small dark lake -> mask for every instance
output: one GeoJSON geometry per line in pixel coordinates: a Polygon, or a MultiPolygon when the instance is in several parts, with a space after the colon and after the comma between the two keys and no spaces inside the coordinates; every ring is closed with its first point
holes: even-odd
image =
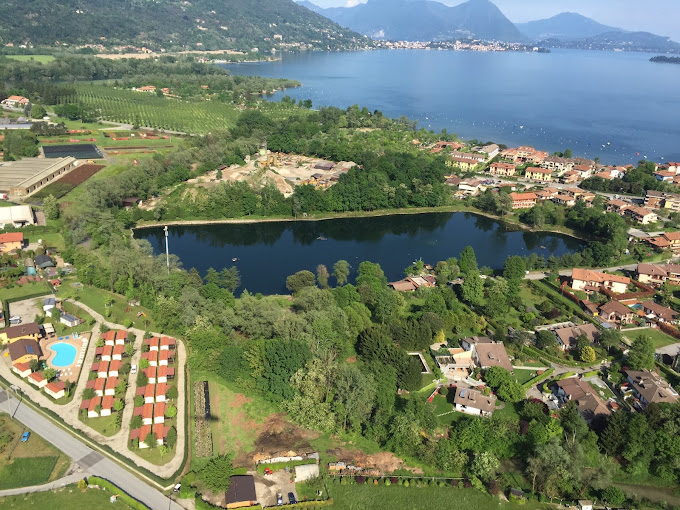
{"type": "MultiPolygon", "coordinates": [[[[169,227],[170,253],[177,255],[186,269],[194,267],[204,276],[209,266],[219,270],[236,264],[241,274],[242,285],[237,294],[244,289],[265,294],[286,293],[285,277],[301,270],[315,271],[317,264],[325,264],[331,273],[333,264],[342,258],[352,265],[351,281],[355,276],[359,263],[366,260],[379,263],[390,281],[400,279],[404,269],[417,259],[433,264],[451,257],[458,257],[465,246],[470,245],[475,249],[479,265],[500,268],[509,255],[527,255],[533,252],[546,257],[579,250],[584,246],[579,240],[560,234],[508,230],[507,226],[495,220],[468,213],[427,213],[316,221],[297,221],[169,227]]],[[[156,254],[165,252],[163,228],[138,229],[135,237],[149,240],[156,254]]]]}

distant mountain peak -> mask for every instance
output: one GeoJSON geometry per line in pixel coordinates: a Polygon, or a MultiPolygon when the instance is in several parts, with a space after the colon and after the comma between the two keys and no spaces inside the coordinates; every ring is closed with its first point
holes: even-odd
{"type": "Polygon", "coordinates": [[[624,32],[624,30],[614,27],[606,26],[592,19],[575,12],[562,12],[550,18],[523,23],[516,24],[517,28],[529,38],[536,41],[545,39],[572,40],[593,37],[608,32],[624,32]]]}

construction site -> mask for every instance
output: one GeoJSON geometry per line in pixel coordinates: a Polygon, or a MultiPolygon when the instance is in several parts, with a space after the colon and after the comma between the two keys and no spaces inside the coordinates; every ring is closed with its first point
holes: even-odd
{"type": "Polygon", "coordinates": [[[295,186],[306,184],[312,185],[318,189],[325,189],[336,183],[341,175],[357,165],[352,162],[333,162],[292,154],[287,154],[269,151],[265,146],[254,156],[246,158],[246,164],[242,166],[238,165],[222,166],[188,182],[200,187],[210,187],[223,182],[232,181],[236,182],[244,181],[253,186],[262,186],[268,182],[274,183],[281,193],[287,197],[293,194],[295,186]]]}

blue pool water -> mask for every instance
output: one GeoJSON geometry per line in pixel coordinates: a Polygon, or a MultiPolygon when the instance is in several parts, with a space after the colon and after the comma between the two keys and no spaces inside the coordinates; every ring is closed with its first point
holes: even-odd
{"type": "Polygon", "coordinates": [[[50,349],[54,351],[56,354],[55,358],[51,362],[53,366],[58,367],[65,367],[70,365],[74,363],[77,353],[77,349],[73,346],[66,343],[60,342],[50,346],[50,349]]]}

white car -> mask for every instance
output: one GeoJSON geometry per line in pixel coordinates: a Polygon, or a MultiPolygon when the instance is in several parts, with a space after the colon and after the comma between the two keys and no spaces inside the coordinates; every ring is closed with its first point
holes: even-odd
{"type": "Polygon", "coordinates": [[[130,373],[134,375],[135,374],[137,373],[137,365],[133,365],[135,364],[131,365],[130,373]]]}
{"type": "Polygon", "coordinates": [[[12,321],[20,321],[22,320],[20,316],[11,316],[9,320],[12,321]]]}

